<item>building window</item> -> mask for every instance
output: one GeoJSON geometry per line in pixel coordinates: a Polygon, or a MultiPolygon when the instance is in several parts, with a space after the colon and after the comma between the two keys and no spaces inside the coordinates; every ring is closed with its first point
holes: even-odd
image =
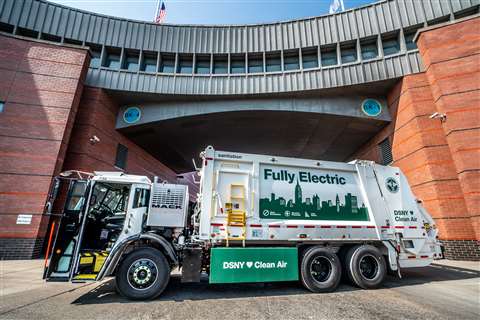
{"type": "Polygon", "coordinates": [[[16,34],[17,35],[26,37],[33,38],[37,39],[39,35],[40,34],[36,31],[19,27],[17,27],[16,34]]]}
{"type": "Polygon", "coordinates": [[[349,63],[357,61],[357,52],[355,43],[348,43],[350,44],[345,44],[341,45],[340,49],[341,55],[341,62],[344,63],[349,63]]]}
{"type": "Polygon", "coordinates": [[[193,70],[193,56],[189,55],[180,55],[179,57],[179,61],[177,69],[177,73],[184,74],[192,74],[193,70]]]}
{"type": "Polygon", "coordinates": [[[393,158],[391,146],[389,138],[387,138],[380,142],[378,146],[379,147],[380,159],[380,163],[384,165],[387,165],[392,163],[393,162],[393,158]]]}
{"type": "Polygon", "coordinates": [[[418,28],[413,28],[405,30],[404,33],[405,41],[407,50],[413,50],[417,49],[417,45],[416,44],[413,40],[416,34],[416,33],[420,27],[416,27],[418,28]]]}
{"type": "Polygon", "coordinates": [[[120,50],[107,49],[107,53],[104,64],[103,66],[108,68],[115,69],[119,69],[120,67],[120,50]]]}
{"type": "Polygon", "coordinates": [[[398,38],[398,33],[395,33],[395,34],[387,36],[382,37],[382,43],[384,56],[387,56],[395,54],[399,52],[400,50],[400,46],[398,38]]]}
{"type": "Polygon", "coordinates": [[[139,69],[139,53],[131,52],[126,52],[125,57],[124,64],[122,69],[125,69],[131,71],[138,71],[139,69]]]}
{"type": "Polygon", "coordinates": [[[4,111],[5,103],[4,101],[0,101],[0,113],[2,113],[4,111]]]}
{"type": "Polygon", "coordinates": [[[155,73],[157,68],[157,54],[153,52],[149,52],[149,53],[144,52],[143,55],[143,59],[140,70],[146,72],[155,73]]]}
{"type": "Polygon", "coordinates": [[[295,51],[288,51],[284,52],[284,71],[297,70],[300,68],[299,61],[299,54],[298,50],[293,50],[295,51]]]}
{"type": "Polygon", "coordinates": [[[448,15],[445,16],[437,18],[427,21],[427,25],[430,26],[447,22],[450,20],[450,16],[448,15]]]}
{"type": "Polygon", "coordinates": [[[360,47],[361,45],[361,51],[362,59],[364,60],[368,60],[373,59],[378,57],[378,51],[377,40],[375,39],[372,39],[361,42],[360,47]]]}
{"type": "Polygon", "coordinates": [[[230,72],[233,74],[244,74],[245,72],[245,55],[231,55],[230,58],[230,72]]]}
{"type": "Polygon", "coordinates": [[[225,55],[214,55],[214,59],[213,72],[215,74],[227,74],[228,72],[228,57],[225,55]]]}
{"type": "Polygon", "coordinates": [[[322,66],[329,66],[336,65],[337,63],[337,55],[336,48],[331,46],[329,47],[321,48],[321,62],[322,66]]]}
{"type": "Polygon", "coordinates": [[[13,33],[14,29],[14,26],[10,24],[2,23],[0,23],[0,31],[8,33],[13,33]]]}
{"type": "Polygon", "coordinates": [[[64,43],[69,44],[80,46],[84,45],[83,44],[82,41],[68,38],[64,38],[64,43]]]}
{"type": "Polygon", "coordinates": [[[41,35],[41,39],[44,40],[52,42],[61,42],[61,37],[59,36],[54,35],[50,34],[42,33],[41,35]]]}
{"type": "Polygon", "coordinates": [[[195,73],[198,74],[210,74],[210,56],[206,55],[197,55],[196,58],[195,69],[195,73]]]}
{"type": "Polygon", "coordinates": [[[318,49],[316,48],[309,48],[311,49],[306,49],[302,50],[302,61],[303,69],[307,69],[318,68],[318,49]]]}
{"type": "Polygon", "coordinates": [[[126,168],[126,164],[128,153],[128,148],[125,146],[121,144],[118,144],[117,147],[116,154],[115,165],[117,168],[124,169],[126,168]]]}
{"type": "Polygon", "coordinates": [[[175,69],[175,56],[172,54],[162,54],[160,63],[159,72],[164,73],[174,73],[175,69]]]}
{"type": "Polygon", "coordinates": [[[248,57],[248,73],[262,73],[263,71],[263,55],[259,54],[249,54],[248,57]]]}
{"type": "Polygon", "coordinates": [[[281,71],[281,56],[280,52],[272,52],[274,53],[270,53],[266,54],[266,72],[277,72],[281,71]]]}
{"type": "Polygon", "coordinates": [[[86,46],[90,47],[91,58],[90,63],[90,67],[95,68],[97,68],[101,66],[101,47],[97,45],[90,44],[86,44],[86,46]]]}
{"type": "Polygon", "coordinates": [[[455,14],[454,12],[454,18],[457,19],[461,19],[461,18],[476,14],[479,12],[480,6],[477,5],[477,6],[456,12],[455,14]]]}

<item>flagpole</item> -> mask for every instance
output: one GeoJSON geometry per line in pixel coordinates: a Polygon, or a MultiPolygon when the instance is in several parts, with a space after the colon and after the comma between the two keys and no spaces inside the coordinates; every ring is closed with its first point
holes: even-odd
{"type": "Polygon", "coordinates": [[[345,11],[344,2],[343,0],[340,0],[342,12],[345,11]]]}
{"type": "Polygon", "coordinates": [[[154,17],[153,21],[155,22],[158,14],[160,4],[160,0],[157,0],[156,11],[155,9],[154,17]]]}

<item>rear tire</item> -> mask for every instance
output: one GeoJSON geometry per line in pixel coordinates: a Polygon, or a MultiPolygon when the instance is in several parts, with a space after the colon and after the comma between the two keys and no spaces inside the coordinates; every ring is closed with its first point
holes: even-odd
{"type": "Polygon", "coordinates": [[[134,300],[147,300],[155,298],[163,292],[169,282],[170,274],[170,267],[163,253],[156,249],[152,248],[143,248],[131,252],[123,261],[117,271],[116,276],[116,286],[119,293],[126,298],[134,300]]]}
{"type": "Polygon", "coordinates": [[[316,293],[325,292],[332,292],[337,288],[341,279],[341,264],[337,255],[324,247],[313,247],[305,251],[300,265],[301,279],[303,285],[309,290],[316,293]]]}
{"type": "Polygon", "coordinates": [[[386,269],[386,263],[384,258],[379,249],[370,245],[360,245],[350,248],[345,259],[345,267],[348,277],[352,283],[363,289],[374,289],[380,287],[385,278],[387,270],[386,269]]]}

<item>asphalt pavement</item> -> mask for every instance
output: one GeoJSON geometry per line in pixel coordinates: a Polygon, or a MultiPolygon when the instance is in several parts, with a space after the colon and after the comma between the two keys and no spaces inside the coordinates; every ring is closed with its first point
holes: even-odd
{"type": "Polygon", "coordinates": [[[390,275],[380,290],[362,290],[347,284],[342,284],[337,292],[325,294],[314,294],[306,291],[298,282],[258,284],[210,285],[206,280],[196,284],[182,284],[176,275],[172,278],[165,292],[156,300],[144,302],[134,302],[124,299],[116,293],[113,278],[99,283],[82,284],[60,283],[46,283],[41,279],[42,269],[42,262],[38,260],[27,261],[0,261],[0,319],[106,319],[215,319],[219,320],[270,319],[431,319],[480,319],[480,264],[476,262],[462,262],[442,260],[429,267],[404,270],[402,280],[390,275]]]}

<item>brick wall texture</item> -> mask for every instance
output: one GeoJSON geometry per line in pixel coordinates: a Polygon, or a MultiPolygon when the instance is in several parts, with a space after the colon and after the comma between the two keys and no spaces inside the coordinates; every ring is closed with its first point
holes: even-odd
{"type": "Polygon", "coordinates": [[[388,105],[394,121],[356,153],[354,157],[379,161],[378,143],[388,137],[391,142],[394,161],[393,165],[400,167],[407,177],[415,195],[422,200],[425,207],[434,218],[439,229],[439,237],[444,245],[446,257],[452,259],[469,259],[478,260],[480,233],[479,225],[480,189],[480,32],[480,17],[443,25],[437,28],[427,29],[419,34],[417,44],[425,66],[425,72],[406,76],[397,83],[388,96],[388,105]],[[446,121],[428,118],[435,112],[446,115],[446,121]]]}
{"type": "Polygon", "coordinates": [[[480,242],[476,240],[441,240],[443,248],[443,253],[445,258],[450,259],[456,260],[479,261],[480,259],[480,242]]]}
{"type": "MultiPolygon", "coordinates": [[[[0,114],[0,259],[15,259],[38,257],[42,250],[42,246],[53,219],[44,215],[45,205],[53,177],[66,170],[97,171],[123,171],[127,173],[145,175],[177,183],[177,174],[114,129],[118,105],[103,89],[84,87],[83,83],[89,63],[88,49],[53,44],[5,36],[0,36],[0,101],[5,101],[4,111],[0,114]],[[114,167],[118,142],[129,148],[125,171],[114,167]],[[31,224],[19,225],[15,222],[19,214],[32,214],[31,224]],[[88,140],[95,135],[101,140],[93,145],[88,140]]],[[[192,194],[196,192],[196,185],[189,180],[184,180],[189,184],[192,194]]]]}
{"type": "Polygon", "coordinates": [[[0,36],[0,101],[6,102],[0,119],[0,258],[17,256],[22,257],[36,257],[40,251],[48,224],[48,218],[43,215],[46,198],[53,177],[61,171],[65,154],[83,87],[83,80],[86,74],[89,58],[87,49],[69,47],[4,36],[0,36]],[[32,215],[31,224],[16,224],[18,214],[32,215]]]}
{"type": "MultiPolygon", "coordinates": [[[[160,181],[166,180],[171,183],[178,183],[177,174],[130,140],[114,128],[115,126],[119,105],[104,89],[85,87],[82,95],[80,108],[74,126],[64,165],[64,170],[79,170],[88,172],[99,171],[121,171],[131,174],[145,175],[153,179],[156,175],[160,181]],[[122,169],[115,166],[116,153],[118,144],[122,144],[128,148],[126,167],[122,169]],[[100,142],[92,144],[89,139],[94,136],[98,137],[100,142]]],[[[196,193],[197,185],[190,181],[185,181],[189,186],[191,193],[196,193]]]]}

